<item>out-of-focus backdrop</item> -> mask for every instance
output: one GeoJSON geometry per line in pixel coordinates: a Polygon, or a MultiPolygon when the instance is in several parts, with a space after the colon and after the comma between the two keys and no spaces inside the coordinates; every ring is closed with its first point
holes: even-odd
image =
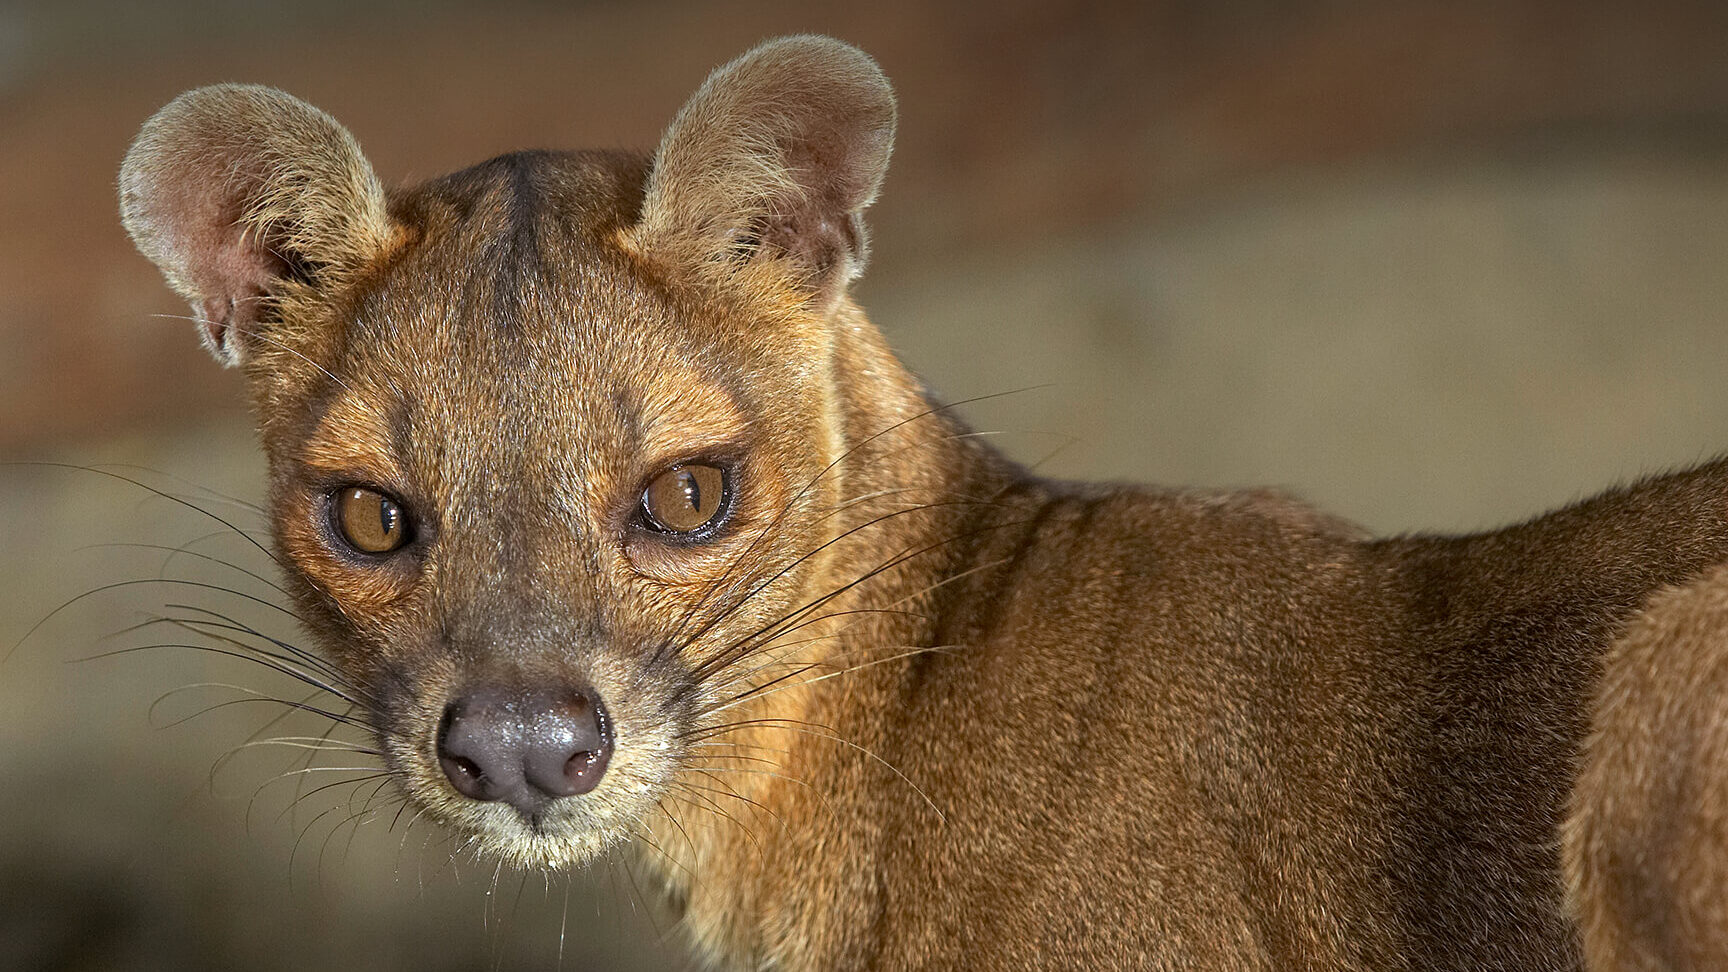
{"type": "Polygon", "coordinates": [[[245,701],[251,691],[298,699],[287,681],[207,651],[137,646],[200,640],[151,617],[211,610],[287,639],[294,628],[270,606],[270,561],[213,518],[118,478],[135,479],[255,532],[261,473],[237,381],[203,354],[180,305],[126,240],[114,216],[114,171],[140,121],[184,88],[227,79],[273,83],[322,106],[353,130],[386,180],[420,179],[521,147],[648,146],[708,70],[769,35],[819,30],[875,54],[901,94],[901,134],[884,196],[872,212],[876,257],[857,294],[908,360],[951,400],[1009,392],[966,409],[1010,451],[1054,474],[1213,485],[1278,484],[1381,531],[1489,527],[1728,446],[1728,3],[1679,0],[1142,0],[1118,3],[745,2],[430,3],[299,0],[26,3],[0,1],[0,458],[92,466],[0,465],[0,969],[658,969],[684,966],[675,931],[622,857],[572,878],[500,873],[397,806],[338,753],[299,774],[301,750],[247,740],[322,733],[318,718],[268,723],[281,707],[245,701]]]}

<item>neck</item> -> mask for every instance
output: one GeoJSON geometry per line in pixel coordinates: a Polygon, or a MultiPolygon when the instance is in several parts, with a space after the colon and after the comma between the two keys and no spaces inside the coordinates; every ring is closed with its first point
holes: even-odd
{"type": "Polygon", "coordinates": [[[976,540],[1000,529],[996,499],[1025,477],[1014,465],[978,442],[947,408],[934,404],[856,307],[845,301],[834,316],[829,421],[837,460],[829,470],[834,507],[826,536],[814,538],[816,566],[751,686],[719,719],[734,727],[711,735],[682,774],[680,793],[651,824],[652,857],[686,908],[686,917],[700,948],[744,965],[765,955],[816,949],[811,929],[843,921],[841,899],[853,900],[831,882],[861,879],[872,853],[856,837],[872,832],[881,800],[923,800],[914,780],[892,793],[875,792],[863,778],[885,763],[881,752],[897,726],[896,687],[922,654],[941,650],[942,601],[971,566],[976,540]],[[788,882],[803,889],[797,896],[782,893],[788,882]]]}

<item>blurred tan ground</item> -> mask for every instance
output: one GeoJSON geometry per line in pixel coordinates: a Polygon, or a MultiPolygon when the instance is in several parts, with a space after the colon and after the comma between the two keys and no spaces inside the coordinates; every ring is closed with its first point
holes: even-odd
{"type": "MultiPolygon", "coordinates": [[[[902,133],[884,199],[873,213],[875,261],[858,295],[913,364],[949,399],[1018,391],[968,410],[1012,452],[1057,474],[1204,484],[1277,483],[1380,530],[1469,529],[1524,516],[1619,480],[1715,454],[1728,443],[1728,67],[1728,4],[1349,1],[1129,4],[671,3],[374,5],[355,15],[338,2],[0,5],[0,456],[141,464],[159,488],[182,489],[171,477],[255,500],[261,478],[234,377],[209,363],[185,323],[151,316],[186,312],[118,230],[111,187],[119,157],[144,116],[183,88],[224,79],[276,83],[328,109],[355,132],[386,179],[427,177],[515,147],[646,146],[709,69],[767,35],[814,29],[855,41],[876,55],[901,92],[902,133]]],[[[152,702],[183,684],[224,680],[284,692],[257,672],[169,649],[69,665],[65,661],[132,642],[97,640],[182,596],[290,631],[269,609],[200,589],[135,586],[87,597],[42,627],[0,670],[0,968],[553,968],[579,968],[676,967],[676,950],[657,951],[621,867],[602,866],[568,893],[462,861],[452,876],[441,834],[381,819],[325,837],[371,790],[338,788],[335,813],[281,815],[295,784],[274,783],[248,812],[252,791],[286,764],[249,752],[209,779],[213,763],[268,718],[241,705],[177,728],[149,729],[152,702]]],[[[193,513],[86,472],[0,466],[0,652],[62,600],[105,583],[164,574],[268,595],[259,583],[196,556],[82,546],[113,541],[182,545],[216,528],[193,513]]],[[[216,688],[169,696],[154,718],[164,724],[224,695],[216,688]]],[[[262,570],[263,555],[218,537],[190,549],[262,570]]]]}

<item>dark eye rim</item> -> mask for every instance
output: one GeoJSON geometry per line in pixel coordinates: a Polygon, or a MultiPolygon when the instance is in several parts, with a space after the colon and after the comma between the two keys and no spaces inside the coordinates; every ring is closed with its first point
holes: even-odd
{"type": "Polygon", "coordinates": [[[660,466],[640,484],[634,495],[635,501],[630,518],[632,531],[672,546],[692,546],[708,543],[726,530],[736,510],[739,491],[739,462],[728,456],[698,455],[660,466]],[[677,531],[658,523],[647,511],[646,496],[653,483],[661,476],[688,466],[706,466],[717,469],[721,473],[722,493],[718,508],[712,517],[700,527],[689,531],[677,531]]]}
{"type": "Polygon", "coordinates": [[[420,533],[413,508],[394,491],[370,482],[350,480],[326,487],[322,490],[323,523],[329,544],[340,553],[355,561],[374,564],[397,559],[417,543],[420,533]],[[403,538],[398,545],[386,551],[367,551],[356,546],[348,537],[341,523],[341,495],[350,490],[362,490],[375,493],[397,506],[402,515],[403,538]]]}

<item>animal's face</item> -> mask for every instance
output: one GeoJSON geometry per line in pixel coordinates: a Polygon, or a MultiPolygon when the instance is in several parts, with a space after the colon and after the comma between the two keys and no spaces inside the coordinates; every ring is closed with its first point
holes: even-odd
{"type": "Polygon", "coordinates": [[[797,624],[835,532],[839,451],[828,346],[843,287],[863,256],[857,215],[873,195],[891,139],[892,101],[873,64],[843,45],[806,38],[766,46],[716,73],[674,126],[653,162],[625,154],[517,154],[387,197],[346,134],[318,112],[266,88],[208,88],[181,98],[146,125],[121,180],[129,229],[200,312],[213,350],[248,373],[270,463],[274,534],[300,610],[335,664],[330,674],[376,729],[389,766],[415,802],[516,863],[561,866],[635,831],[734,697],[778,675],[768,644],[797,624]],[[306,175],[284,176],[291,155],[306,175]]]}
{"type": "Polygon", "coordinates": [[[702,679],[696,667],[791,608],[805,564],[731,610],[718,612],[788,564],[787,551],[810,549],[816,510],[828,504],[821,431],[826,384],[802,364],[821,360],[820,329],[790,326],[757,337],[754,308],[670,293],[620,245],[634,177],[643,170],[623,160],[511,157],[418,193],[397,208],[414,228],[402,253],[315,329],[336,335],[325,378],[290,354],[260,356],[253,380],[271,389],[293,374],[315,399],[286,398],[267,438],[278,546],[304,582],[303,605],[371,709],[391,764],[417,797],[524,860],[570,860],[616,834],[651,807],[691,730],[694,711],[727,693],[728,669],[702,679]],[[523,760],[556,759],[577,775],[593,760],[607,761],[587,800],[555,800],[559,782],[505,779],[518,750],[523,760]],[[536,740],[477,742],[457,753],[465,718],[496,721],[475,734],[569,733],[568,751],[539,754],[536,740]],[[452,788],[448,763],[459,769],[501,787],[499,799],[471,799],[452,788]],[[495,696],[522,711],[467,715],[468,700],[495,696]]]}

